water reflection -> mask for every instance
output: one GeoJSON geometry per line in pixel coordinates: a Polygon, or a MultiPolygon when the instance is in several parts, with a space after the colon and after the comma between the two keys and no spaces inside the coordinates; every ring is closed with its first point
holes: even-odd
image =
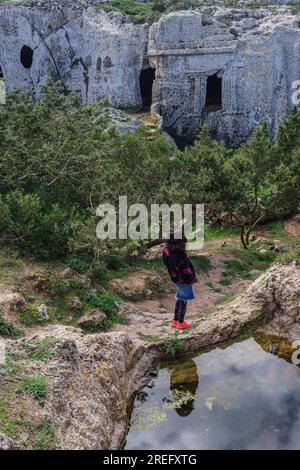
{"type": "Polygon", "coordinates": [[[300,369],[264,351],[252,338],[224,349],[216,349],[188,360],[181,361],[168,368],[161,369],[152,388],[148,388],[136,399],[131,420],[131,427],[127,436],[126,449],[281,449],[300,449],[300,369]]]}
{"type": "Polygon", "coordinates": [[[174,408],[177,414],[182,417],[187,416],[191,413],[194,407],[194,403],[196,391],[198,386],[198,375],[196,363],[191,359],[184,361],[180,362],[173,367],[170,376],[170,390],[173,397],[174,408]]]}

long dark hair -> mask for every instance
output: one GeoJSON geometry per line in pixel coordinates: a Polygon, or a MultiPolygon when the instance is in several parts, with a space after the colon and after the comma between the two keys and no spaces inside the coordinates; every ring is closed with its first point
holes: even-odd
{"type": "Polygon", "coordinates": [[[169,240],[166,241],[166,246],[169,250],[170,252],[179,251],[183,251],[185,254],[186,250],[187,237],[183,234],[182,234],[181,238],[175,238],[175,234],[171,232],[169,240]]]}

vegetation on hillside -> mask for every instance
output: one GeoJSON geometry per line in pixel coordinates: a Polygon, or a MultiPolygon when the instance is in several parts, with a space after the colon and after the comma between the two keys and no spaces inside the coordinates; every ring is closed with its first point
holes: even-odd
{"type": "Polygon", "coordinates": [[[103,4],[99,4],[97,8],[107,11],[118,11],[128,16],[131,21],[135,23],[152,23],[159,20],[162,14],[167,14],[175,11],[222,5],[229,8],[245,8],[256,9],[266,5],[268,2],[261,2],[258,0],[250,0],[245,3],[240,3],[239,0],[224,0],[223,2],[212,0],[150,0],[146,2],[142,2],[138,0],[111,0],[103,4]]]}
{"type": "Polygon", "coordinates": [[[119,195],[128,195],[128,204],[143,203],[149,208],[151,203],[205,203],[208,212],[218,221],[239,229],[244,247],[249,246],[251,230],[263,219],[281,217],[296,211],[299,199],[300,131],[300,113],[295,110],[286,120],[276,140],[271,141],[268,128],[264,124],[257,129],[249,141],[237,149],[229,149],[209,137],[208,131],[205,127],[194,145],[182,151],[174,149],[159,132],[151,133],[143,126],[135,133],[117,133],[105,112],[105,104],[83,105],[75,94],[65,96],[58,86],[50,83],[45,88],[43,98],[35,103],[32,96],[16,93],[9,96],[6,105],[0,107],[0,236],[2,243],[15,245],[22,252],[37,258],[62,260],[81,272],[86,272],[91,265],[97,271],[102,270],[112,254],[123,256],[134,251],[143,244],[139,241],[100,241],[96,236],[96,207],[101,203],[109,202],[117,207],[119,195]]]}

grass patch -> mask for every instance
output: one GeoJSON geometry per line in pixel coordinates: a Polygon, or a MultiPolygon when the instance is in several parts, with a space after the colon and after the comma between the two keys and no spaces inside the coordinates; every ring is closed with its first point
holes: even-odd
{"type": "Polygon", "coordinates": [[[277,220],[279,221],[273,221],[268,223],[263,227],[268,236],[275,237],[276,239],[276,237],[280,238],[280,237],[284,236],[285,233],[284,228],[284,224],[282,220],[277,220]]]}
{"type": "Polygon", "coordinates": [[[254,269],[258,270],[263,271],[267,270],[270,266],[277,258],[278,254],[273,251],[267,251],[263,253],[253,248],[246,250],[240,249],[231,250],[232,255],[239,259],[241,264],[243,264],[246,268],[244,275],[247,275],[247,271],[254,269]]]}
{"type": "Polygon", "coordinates": [[[238,228],[232,227],[223,227],[217,226],[219,227],[206,226],[205,229],[205,239],[208,240],[214,238],[219,238],[236,236],[240,234],[240,230],[238,228]]]}
{"type": "Polygon", "coordinates": [[[50,359],[53,357],[53,353],[52,348],[56,342],[54,339],[50,338],[46,338],[42,339],[34,340],[33,343],[34,344],[36,348],[30,357],[34,360],[41,361],[45,361],[50,359]]]}
{"type": "Polygon", "coordinates": [[[34,326],[40,324],[44,324],[48,321],[41,317],[41,316],[37,309],[33,304],[29,304],[26,310],[20,314],[20,320],[22,324],[28,327],[34,326]]]}
{"type": "Polygon", "coordinates": [[[219,284],[223,286],[227,286],[232,285],[233,281],[233,280],[229,278],[226,278],[221,280],[220,279],[219,284]]]}
{"type": "MultiPolygon", "coordinates": [[[[0,397],[0,431],[10,438],[15,438],[18,433],[18,420],[12,416],[12,412],[10,408],[10,402],[13,398],[9,395],[7,396],[0,397]]],[[[8,393],[7,392],[3,390],[4,393],[8,393]]]]}
{"type": "Polygon", "coordinates": [[[45,378],[41,376],[35,377],[29,377],[22,379],[20,384],[16,391],[17,394],[25,393],[31,396],[39,402],[40,406],[44,406],[47,393],[47,384],[45,378]]]}
{"type": "Polygon", "coordinates": [[[0,335],[2,336],[11,338],[16,339],[22,336],[22,332],[13,325],[5,320],[1,315],[0,317],[0,335]]]}
{"type": "Polygon", "coordinates": [[[279,255],[277,259],[278,262],[284,265],[286,265],[292,262],[296,262],[297,265],[300,265],[300,247],[299,245],[295,245],[297,246],[290,247],[288,251],[279,255]]]}
{"type": "Polygon", "coordinates": [[[57,439],[55,434],[55,430],[53,426],[48,420],[44,419],[42,423],[36,428],[35,435],[35,441],[33,445],[33,450],[48,450],[52,449],[56,446],[57,442],[57,439]]]}
{"type": "Polygon", "coordinates": [[[223,262],[225,263],[224,264],[227,269],[228,272],[233,274],[233,275],[237,274],[241,274],[246,272],[247,271],[247,267],[237,260],[227,260],[223,262]]]}
{"type": "Polygon", "coordinates": [[[197,273],[201,272],[203,273],[207,273],[211,267],[211,262],[209,258],[210,257],[202,256],[191,256],[190,258],[197,273]]]}
{"type": "MultiPolygon", "coordinates": [[[[89,310],[95,308],[102,310],[106,314],[107,318],[100,324],[103,329],[109,329],[115,324],[121,323],[121,319],[117,312],[116,303],[118,297],[110,293],[100,294],[89,290],[84,293],[82,299],[84,303],[84,309],[89,310]]],[[[90,329],[88,330],[94,331],[99,330],[99,325],[95,328],[90,329]]]]}
{"type": "Polygon", "coordinates": [[[21,362],[14,359],[11,353],[7,352],[5,358],[5,362],[3,366],[4,370],[8,377],[13,378],[14,378],[19,374],[23,373],[24,369],[24,364],[21,362]]]}

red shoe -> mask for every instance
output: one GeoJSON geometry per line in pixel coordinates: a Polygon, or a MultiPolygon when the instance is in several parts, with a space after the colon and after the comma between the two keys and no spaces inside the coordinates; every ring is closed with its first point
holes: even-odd
{"type": "Polygon", "coordinates": [[[192,323],[187,321],[185,321],[182,323],[178,322],[176,326],[177,328],[181,330],[182,329],[187,329],[191,327],[192,325],[192,323]]]}
{"type": "Polygon", "coordinates": [[[177,329],[178,325],[178,321],[174,320],[172,320],[170,324],[172,327],[176,327],[177,329]]]}

